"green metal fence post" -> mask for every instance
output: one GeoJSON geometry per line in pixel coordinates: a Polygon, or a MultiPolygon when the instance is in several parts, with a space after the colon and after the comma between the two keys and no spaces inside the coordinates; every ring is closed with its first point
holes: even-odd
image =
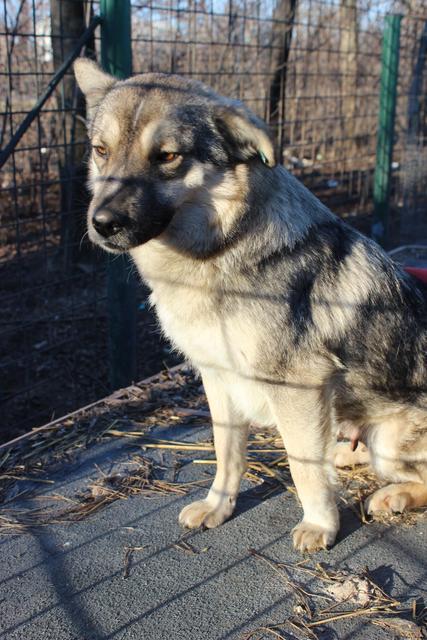
{"type": "Polygon", "coordinates": [[[380,96],[379,119],[378,124],[376,162],[374,178],[374,219],[371,229],[371,234],[373,238],[383,245],[386,241],[388,229],[388,214],[392,155],[394,140],[394,128],[399,59],[401,15],[387,15],[385,19],[382,50],[380,96]]]}
{"type": "MultiPolygon", "coordinates": [[[[136,373],[136,282],[132,270],[129,258],[125,256],[108,256],[107,271],[107,290],[109,322],[109,360],[110,386],[114,389],[126,386],[134,380],[136,373]]],[[[116,77],[125,78],[131,75],[132,69],[131,36],[131,9],[129,0],[100,0],[100,11],[102,20],[101,33],[101,59],[103,68],[116,77]]]]}

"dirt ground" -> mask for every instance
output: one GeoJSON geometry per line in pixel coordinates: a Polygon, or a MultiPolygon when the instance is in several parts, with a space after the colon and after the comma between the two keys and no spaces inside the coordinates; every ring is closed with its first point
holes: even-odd
{"type": "MultiPolygon", "coordinates": [[[[42,256],[37,254],[23,257],[0,266],[0,273],[6,290],[0,308],[0,365],[2,417],[0,421],[0,441],[5,441],[102,397],[109,393],[107,352],[108,322],[104,271],[99,264],[79,263],[72,272],[60,272],[60,255],[42,256]]],[[[147,303],[148,290],[140,284],[138,290],[137,341],[138,357],[137,379],[142,379],[178,362],[178,358],[162,338],[154,314],[147,303]]]]}

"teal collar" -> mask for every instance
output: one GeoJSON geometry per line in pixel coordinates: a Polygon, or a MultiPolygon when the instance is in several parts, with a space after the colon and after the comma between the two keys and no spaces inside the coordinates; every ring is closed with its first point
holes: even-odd
{"type": "Polygon", "coordinates": [[[259,150],[258,153],[258,155],[261,160],[263,164],[268,166],[268,162],[267,158],[263,152],[259,150]]]}

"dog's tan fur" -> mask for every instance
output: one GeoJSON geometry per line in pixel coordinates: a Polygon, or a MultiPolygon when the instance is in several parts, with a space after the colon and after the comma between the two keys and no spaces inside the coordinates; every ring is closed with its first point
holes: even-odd
{"type": "MultiPolygon", "coordinates": [[[[304,520],[294,528],[294,545],[301,550],[313,550],[333,544],[339,525],[333,490],[336,482],[333,460],[342,465],[364,462],[369,458],[379,475],[391,484],[375,493],[366,504],[369,511],[402,509],[427,504],[427,414],[425,406],[392,398],[386,385],[379,394],[372,379],[376,372],[348,364],[327,344],[347,339],[364,305],[369,305],[380,289],[393,300],[402,277],[381,253],[348,229],[339,231],[352,237],[349,255],[340,258],[338,271],[329,279],[313,279],[310,291],[310,326],[301,327],[312,342],[299,346],[299,332],[292,333],[285,318],[295,310],[282,293],[292,261],[268,278],[262,275],[261,256],[274,263],[274,256],[285,250],[291,255],[314,231],[339,225],[329,211],[274,162],[272,145],[260,124],[240,108],[231,108],[204,86],[171,77],[147,75],[117,85],[91,63],[79,61],[75,73],[90,105],[92,144],[108,144],[109,154],[107,161],[91,156],[90,167],[93,197],[87,218],[91,240],[114,251],[95,231],[91,222],[108,194],[113,201],[119,190],[113,182],[136,173],[144,177],[153,171],[152,154],[157,147],[162,152],[179,152],[180,134],[170,132],[174,103],[184,104],[182,94],[191,91],[221,119],[221,131],[232,132],[242,160],[224,164],[193,158],[184,174],[177,175],[185,154],[172,161],[167,178],[150,178],[167,201],[174,203],[174,216],[163,232],[143,243],[129,241],[127,248],[139,271],[152,290],[151,298],[164,333],[201,373],[212,416],[218,472],[206,499],[189,504],[180,514],[180,522],[187,527],[217,527],[233,513],[245,464],[246,437],[250,422],[278,427],[288,453],[292,476],[304,510],[304,520]],[[355,453],[334,448],[338,431],[364,442],[355,453]],[[250,228],[234,239],[233,232],[246,220],[250,201],[262,212],[250,228]],[[392,274],[383,279],[384,263],[392,274]],[[373,283],[377,275],[381,282],[376,289],[373,283]],[[256,161],[257,154],[270,165],[256,161]],[[251,274],[261,274],[258,281],[251,274]]],[[[425,368],[421,360],[410,383],[425,385],[425,368]]],[[[322,269],[330,259],[331,250],[325,248],[322,269]]],[[[124,250],[122,234],[117,234],[118,250],[124,250]]],[[[289,286],[290,300],[297,285],[289,286]]]]}
{"type": "MultiPolygon", "coordinates": [[[[332,505],[331,492],[336,480],[331,459],[340,467],[369,462],[384,481],[402,482],[379,490],[365,502],[368,514],[383,511],[390,512],[427,505],[426,436],[421,441],[416,435],[417,429],[426,425],[426,413],[373,400],[371,411],[362,424],[349,423],[346,427],[339,421],[336,429],[349,437],[355,428],[369,447],[361,443],[353,454],[348,443],[338,443],[336,450],[331,447],[329,421],[333,421],[333,411],[322,418],[319,414],[318,391],[325,388],[332,369],[327,359],[313,362],[311,375],[305,367],[290,375],[285,388],[273,385],[270,379],[264,381],[250,365],[257,351],[257,337],[261,328],[248,324],[245,314],[236,313],[231,320],[206,324],[205,318],[214,314],[221,291],[220,284],[216,285],[216,269],[199,262],[193,263],[157,239],[146,246],[132,250],[131,254],[139,270],[153,290],[152,298],[164,332],[201,372],[211,409],[218,466],[214,483],[206,499],[189,505],[181,513],[179,521],[187,527],[216,526],[228,518],[234,508],[245,463],[245,437],[249,423],[276,425],[282,437],[289,456],[291,473],[309,525],[304,522],[294,529],[294,543],[297,548],[310,550],[331,544],[338,525],[338,516],[332,505]],[[303,430],[306,437],[302,453],[300,436],[303,430]],[[312,434],[312,441],[308,441],[307,434],[312,434]]],[[[361,276],[360,262],[354,262],[342,276],[340,291],[346,291],[350,303],[356,287],[359,299],[367,295],[368,284],[361,276]]],[[[336,305],[345,318],[351,312],[345,304],[336,305]]],[[[322,316],[324,305],[320,303],[314,312],[322,316]]],[[[331,398],[325,398],[325,406],[331,403],[331,398]]],[[[326,318],[318,325],[325,328],[326,318]]]]}

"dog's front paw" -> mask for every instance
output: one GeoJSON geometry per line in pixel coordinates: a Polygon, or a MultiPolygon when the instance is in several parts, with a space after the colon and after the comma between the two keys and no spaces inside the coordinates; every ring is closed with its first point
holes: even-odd
{"type": "Polygon", "coordinates": [[[321,549],[325,549],[333,545],[336,537],[337,531],[336,529],[330,529],[302,520],[292,531],[294,549],[303,552],[313,552],[321,549]]]}
{"type": "Polygon", "coordinates": [[[207,499],[204,500],[196,501],[186,506],[181,512],[179,516],[179,523],[188,528],[198,528],[202,526],[209,528],[214,528],[222,524],[232,513],[234,506],[235,505],[230,503],[228,508],[222,504],[215,506],[207,499]]]}
{"type": "Polygon", "coordinates": [[[380,513],[400,513],[411,506],[411,496],[400,484],[391,484],[378,490],[366,499],[364,504],[365,510],[368,514],[373,515],[380,513]]]}

